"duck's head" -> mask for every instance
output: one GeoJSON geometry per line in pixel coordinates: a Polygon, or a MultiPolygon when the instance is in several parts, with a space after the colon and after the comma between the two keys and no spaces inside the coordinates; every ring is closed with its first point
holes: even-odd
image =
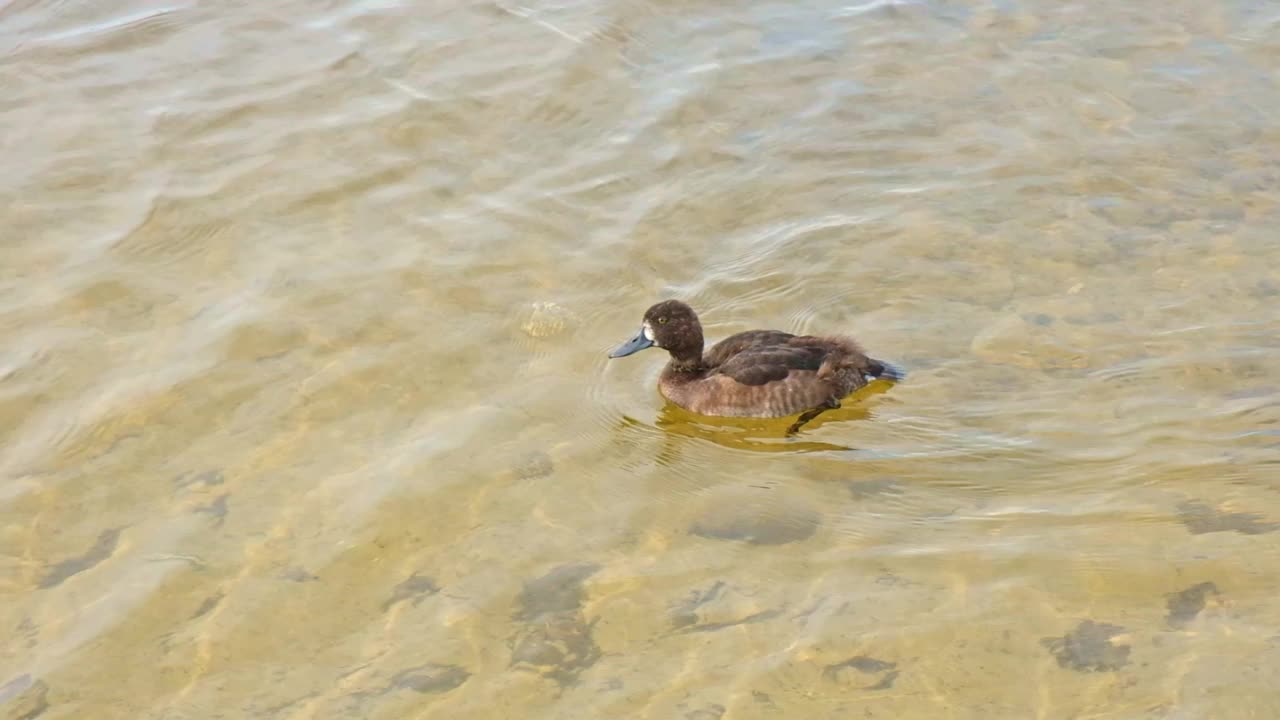
{"type": "Polygon", "coordinates": [[[667,350],[673,357],[683,360],[700,358],[703,346],[702,328],[694,310],[685,303],[675,300],[668,300],[654,305],[645,312],[640,332],[636,336],[610,353],[609,358],[623,357],[654,346],[667,350]]]}

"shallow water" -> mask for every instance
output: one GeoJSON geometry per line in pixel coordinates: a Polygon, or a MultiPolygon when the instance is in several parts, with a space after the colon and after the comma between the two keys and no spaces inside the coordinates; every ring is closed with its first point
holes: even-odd
{"type": "Polygon", "coordinates": [[[1265,2],[741,3],[77,3],[18,0],[0,8],[0,204],[5,222],[0,286],[0,629],[0,710],[5,718],[1045,718],[1254,718],[1280,715],[1280,547],[1280,84],[1280,12],[1265,2]],[[664,406],[653,387],[663,358],[653,351],[610,363],[604,353],[633,333],[647,304],[671,295],[693,303],[713,339],[751,327],[855,334],[873,353],[908,369],[906,382],[868,388],[788,441],[785,421],[713,421],[664,406]]]}

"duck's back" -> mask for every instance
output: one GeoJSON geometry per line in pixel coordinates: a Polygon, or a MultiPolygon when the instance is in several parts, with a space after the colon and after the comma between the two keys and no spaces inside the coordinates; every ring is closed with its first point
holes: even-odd
{"type": "Polygon", "coordinates": [[[710,348],[704,355],[704,363],[711,368],[718,368],[735,357],[750,349],[767,348],[782,348],[787,346],[790,341],[796,339],[796,335],[780,331],[768,330],[751,330],[732,335],[722,340],[710,348]]]}
{"type": "Polygon", "coordinates": [[[739,333],[720,341],[704,355],[702,371],[695,377],[679,377],[674,374],[664,374],[663,391],[670,400],[694,412],[711,415],[766,417],[786,416],[835,402],[867,383],[867,375],[878,376],[884,367],[867,357],[851,338],[799,336],[780,331],[758,330],[739,333]]]}

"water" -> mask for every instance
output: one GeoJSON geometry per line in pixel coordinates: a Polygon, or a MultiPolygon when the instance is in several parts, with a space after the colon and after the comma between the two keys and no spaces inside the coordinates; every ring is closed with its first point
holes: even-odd
{"type": "Polygon", "coordinates": [[[0,204],[5,222],[0,305],[0,699],[5,718],[1011,718],[1260,718],[1280,713],[1280,606],[1275,593],[1280,517],[1280,130],[1280,15],[1269,3],[842,2],[770,3],[69,3],[33,0],[0,8],[0,204]],[[604,353],[634,333],[644,308],[664,296],[690,301],[713,339],[751,327],[854,334],[875,354],[909,369],[906,383],[868,389],[788,441],[785,420],[716,422],[664,406],[654,387],[662,359],[655,350],[611,363],[604,353]]]}

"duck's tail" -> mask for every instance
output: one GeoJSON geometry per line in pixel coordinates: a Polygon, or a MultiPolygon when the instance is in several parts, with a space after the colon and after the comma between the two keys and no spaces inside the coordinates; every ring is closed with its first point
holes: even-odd
{"type": "Polygon", "coordinates": [[[906,374],[904,370],[884,361],[869,358],[868,376],[875,379],[882,379],[894,382],[900,382],[905,378],[906,374]]]}

